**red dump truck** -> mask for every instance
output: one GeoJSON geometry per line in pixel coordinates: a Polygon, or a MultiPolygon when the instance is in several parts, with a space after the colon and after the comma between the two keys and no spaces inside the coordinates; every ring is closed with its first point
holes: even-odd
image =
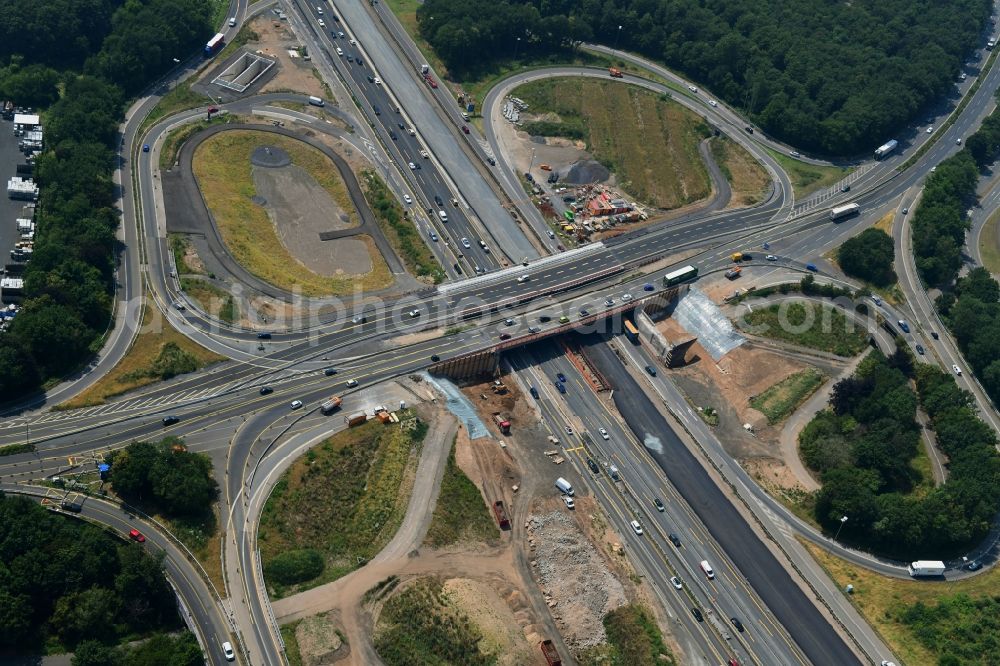
{"type": "Polygon", "coordinates": [[[498,411],[497,413],[493,413],[493,419],[495,423],[500,430],[504,434],[510,434],[510,421],[503,417],[498,411]]]}
{"type": "Polygon", "coordinates": [[[558,652],[551,640],[545,639],[539,645],[548,665],[549,666],[562,666],[562,662],[558,652]]]}
{"type": "Polygon", "coordinates": [[[345,417],[345,421],[349,427],[352,427],[363,424],[367,421],[367,416],[365,412],[359,412],[346,416],[345,417]]]}
{"type": "Polygon", "coordinates": [[[609,68],[609,73],[611,77],[618,78],[623,78],[623,74],[622,73],[619,69],[612,67],[609,68]]]}
{"type": "Polygon", "coordinates": [[[493,510],[499,526],[503,530],[507,530],[511,527],[509,518],[505,508],[504,501],[494,501],[493,510]]]}
{"type": "Polygon", "coordinates": [[[323,415],[327,415],[331,414],[341,406],[343,400],[338,396],[331,396],[330,398],[321,404],[320,409],[323,415]]]}

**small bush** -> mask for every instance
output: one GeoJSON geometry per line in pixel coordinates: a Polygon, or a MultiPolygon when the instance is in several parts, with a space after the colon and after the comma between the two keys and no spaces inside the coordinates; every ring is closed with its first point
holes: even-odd
{"type": "Polygon", "coordinates": [[[311,549],[302,549],[283,552],[272,559],[269,563],[267,569],[268,575],[280,584],[291,585],[310,580],[321,575],[324,569],[324,563],[322,555],[318,551],[311,549]]]}

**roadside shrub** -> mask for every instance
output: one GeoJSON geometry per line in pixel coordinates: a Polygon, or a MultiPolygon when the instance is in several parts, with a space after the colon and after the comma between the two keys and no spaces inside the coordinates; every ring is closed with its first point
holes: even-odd
{"type": "Polygon", "coordinates": [[[310,580],[322,574],[325,567],[322,555],[312,548],[286,551],[278,555],[269,562],[267,568],[268,576],[281,585],[291,585],[310,580]]]}

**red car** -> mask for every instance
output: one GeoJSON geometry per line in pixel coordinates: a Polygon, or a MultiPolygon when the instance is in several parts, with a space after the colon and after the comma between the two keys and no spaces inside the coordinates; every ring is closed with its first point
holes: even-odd
{"type": "Polygon", "coordinates": [[[146,537],[137,530],[137,529],[132,528],[129,533],[129,538],[139,543],[142,543],[146,541],[146,537]]]}
{"type": "Polygon", "coordinates": [[[468,127],[464,125],[463,124],[462,129],[463,133],[467,135],[470,134],[470,131],[468,127]]]}

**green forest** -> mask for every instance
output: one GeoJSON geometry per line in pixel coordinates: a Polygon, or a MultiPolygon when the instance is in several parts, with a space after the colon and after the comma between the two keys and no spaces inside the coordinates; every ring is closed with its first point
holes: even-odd
{"type": "Polygon", "coordinates": [[[837,155],[867,152],[889,139],[937,99],[953,92],[959,69],[979,40],[991,11],[988,0],[887,0],[860,2],[725,0],[516,0],[500,3],[483,0],[426,0],[416,12],[420,31],[457,77],[474,77],[498,71],[503,62],[571,51],[581,42],[593,42],[642,54],[679,70],[749,116],[770,134],[803,149],[837,155]]]}
{"type": "MultiPolygon", "coordinates": [[[[85,658],[88,651],[111,654],[114,644],[183,628],[176,610],[175,597],[164,576],[162,556],[152,554],[141,545],[113,538],[97,527],[44,509],[38,503],[22,497],[10,497],[0,494],[0,650],[26,652],[58,652],[80,648],[85,658]]],[[[171,655],[175,646],[179,655],[184,647],[171,641],[171,655]]],[[[124,659],[130,656],[130,650],[115,652],[124,659]]],[[[147,660],[121,663],[154,663],[147,660]]],[[[183,660],[168,662],[182,664],[183,660]]]]}
{"type": "Polygon", "coordinates": [[[213,31],[209,22],[212,5],[200,0],[147,0],[125,3],[102,0],[43,0],[2,4],[0,18],[0,99],[41,107],[47,149],[37,160],[36,181],[41,189],[33,257],[26,270],[24,305],[6,332],[0,334],[0,400],[23,397],[79,368],[100,346],[110,323],[118,249],[115,233],[119,223],[112,177],[119,140],[117,131],[127,100],[173,66],[173,58],[192,55],[213,31]]]}
{"type": "Polygon", "coordinates": [[[955,556],[985,537],[1000,502],[994,490],[1000,482],[1000,457],[995,450],[996,436],[974,411],[971,395],[960,389],[950,375],[924,363],[915,368],[908,351],[902,349],[887,358],[876,352],[863,361],[854,375],[837,383],[832,390],[829,410],[820,413],[800,434],[801,454],[806,465],[819,474],[822,484],[815,504],[815,517],[831,533],[841,526],[841,516],[849,517],[839,534],[843,540],[887,556],[911,560],[920,557],[934,559],[955,556]],[[920,476],[911,465],[920,447],[920,431],[915,419],[918,404],[930,419],[937,445],[947,458],[948,476],[946,483],[919,493],[914,491],[920,476]],[[910,386],[915,380],[916,394],[910,386]]]}

